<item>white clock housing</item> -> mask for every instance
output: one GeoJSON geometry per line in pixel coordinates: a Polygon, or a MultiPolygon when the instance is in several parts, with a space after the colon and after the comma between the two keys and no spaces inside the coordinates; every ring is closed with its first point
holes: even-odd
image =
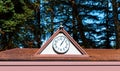
{"type": "Polygon", "coordinates": [[[53,41],[52,45],[53,49],[56,53],[62,54],[66,53],[69,49],[70,45],[70,43],[66,37],[64,36],[59,36],[57,37],[53,40],[53,41]]]}

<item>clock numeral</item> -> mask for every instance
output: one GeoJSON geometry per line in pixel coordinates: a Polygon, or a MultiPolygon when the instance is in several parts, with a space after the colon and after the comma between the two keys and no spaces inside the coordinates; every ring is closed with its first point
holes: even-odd
{"type": "Polygon", "coordinates": [[[57,41],[58,40],[55,40],[55,44],[57,41]]]}
{"type": "Polygon", "coordinates": [[[62,51],[62,49],[59,50],[62,51]]]}
{"type": "Polygon", "coordinates": [[[66,46],[65,48],[67,48],[66,46]]]}
{"type": "Polygon", "coordinates": [[[62,49],[65,50],[65,48],[62,49]]]}
{"type": "Polygon", "coordinates": [[[58,40],[61,40],[61,37],[59,37],[58,40]]]}
{"type": "Polygon", "coordinates": [[[62,40],[62,37],[60,37],[60,40],[62,40]]]}

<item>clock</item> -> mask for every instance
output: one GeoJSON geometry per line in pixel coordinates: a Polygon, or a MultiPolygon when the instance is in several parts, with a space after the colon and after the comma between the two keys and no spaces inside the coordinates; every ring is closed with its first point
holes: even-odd
{"type": "Polygon", "coordinates": [[[59,36],[55,38],[52,43],[52,47],[55,52],[59,54],[63,54],[67,52],[69,50],[70,44],[69,40],[64,36],[59,36]]]}

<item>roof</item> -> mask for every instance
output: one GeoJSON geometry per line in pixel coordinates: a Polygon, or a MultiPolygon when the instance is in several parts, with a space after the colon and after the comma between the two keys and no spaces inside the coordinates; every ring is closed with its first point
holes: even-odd
{"type": "MultiPolygon", "coordinates": [[[[120,49],[84,49],[89,55],[91,57],[87,58],[79,58],[75,60],[91,61],[120,61],[120,49]]],[[[39,49],[40,48],[21,48],[23,49],[17,48],[12,49],[3,51],[0,52],[0,60],[43,60],[39,58],[35,58],[34,55],[39,49]]]]}

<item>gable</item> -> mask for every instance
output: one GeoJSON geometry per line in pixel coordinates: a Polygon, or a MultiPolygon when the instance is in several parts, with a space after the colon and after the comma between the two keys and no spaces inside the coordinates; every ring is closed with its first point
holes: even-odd
{"type": "MultiPolygon", "coordinates": [[[[71,41],[67,38],[70,42],[70,47],[68,51],[69,52],[64,53],[67,54],[75,54],[82,55],[82,53],[73,45],[71,41]]],[[[55,53],[52,47],[52,45],[53,41],[51,41],[48,45],[41,53],[42,54],[57,54],[56,51],[55,53]]],[[[53,40],[57,37],[61,36],[65,36],[66,37],[63,33],[60,33],[56,36],[55,36],[53,40]]]]}
{"type": "Polygon", "coordinates": [[[89,57],[85,50],[84,49],[83,50],[81,46],[80,48],[80,46],[67,32],[62,28],[63,29],[58,29],[48,40],[35,54],[36,57],[45,57],[49,58],[53,57],[51,58],[57,57],[61,57],[66,58],[67,56],[67,58],[71,57],[69,58],[74,57],[89,57]],[[63,54],[59,54],[54,51],[52,46],[53,40],[57,37],[59,36],[65,36],[68,40],[70,42],[70,46],[68,51],[67,52],[63,54]]]}

